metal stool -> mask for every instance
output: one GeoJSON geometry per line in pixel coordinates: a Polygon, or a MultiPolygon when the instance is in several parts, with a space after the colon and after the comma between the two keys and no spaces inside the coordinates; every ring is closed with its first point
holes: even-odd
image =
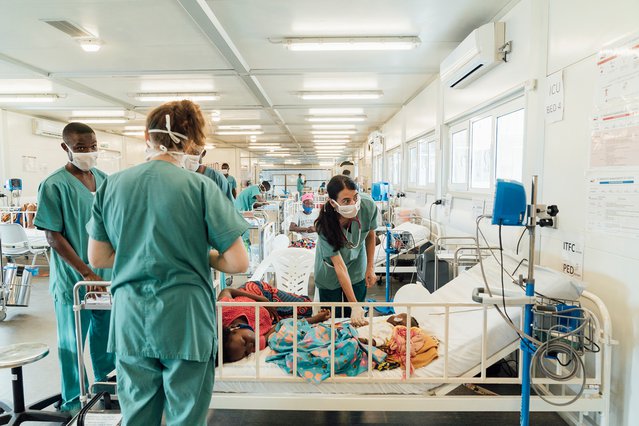
{"type": "Polygon", "coordinates": [[[13,397],[13,411],[6,404],[0,403],[0,425],[18,425],[26,421],[35,422],[55,422],[66,423],[70,418],[69,414],[63,413],[39,411],[57,402],[61,399],[59,395],[47,398],[31,405],[25,409],[23,382],[22,366],[39,360],[48,355],[49,349],[47,345],[39,343],[21,343],[2,347],[0,347],[0,368],[11,368],[13,397]]]}

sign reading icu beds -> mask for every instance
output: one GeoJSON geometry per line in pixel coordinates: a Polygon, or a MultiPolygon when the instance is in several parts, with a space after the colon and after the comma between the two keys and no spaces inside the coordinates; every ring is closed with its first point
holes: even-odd
{"type": "Polygon", "coordinates": [[[563,69],[547,77],[547,92],[545,108],[545,117],[547,123],[554,123],[563,120],[564,102],[563,75],[563,69]]]}

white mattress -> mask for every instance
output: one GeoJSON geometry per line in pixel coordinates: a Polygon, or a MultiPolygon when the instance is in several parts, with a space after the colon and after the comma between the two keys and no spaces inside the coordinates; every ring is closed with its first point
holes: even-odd
{"type": "MultiPolygon", "coordinates": [[[[277,392],[382,394],[420,394],[440,384],[412,383],[331,383],[330,379],[318,385],[302,381],[286,382],[246,381],[246,378],[255,377],[255,354],[248,358],[216,369],[215,392],[268,393],[277,392]],[[230,376],[242,376],[244,380],[234,379],[230,376]]],[[[481,336],[483,312],[479,304],[476,309],[470,308],[458,308],[451,310],[448,347],[451,354],[448,363],[448,376],[462,376],[479,365],[481,356],[481,336]]],[[[426,378],[431,377],[443,377],[444,370],[445,332],[443,308],[415,308],[410,312],[418,321],[421,328],[434,335],[440,340],[439,351],[440,357],[425,367],[415,370],[414,376],[426,378]]],[[[472,303],[471,294],[474,288],[483,286],[472,273],[462,273],[458,277],[429,296],[429,301],[439,301],[472,303]]],[[[506,348],[517,340],[516,335],[494,309],[490,308],[487,315],[488,331],[486,345],[488,358],[506,348]]],[[[265,362],[269,349],[260,354],[260,375],[264,378],[293,378],[274,364],[265,362]]],[[[389,371],[373,371],[373,378],[401,378],[401,371],[397,369],[389,371]]],[[[522,311],[518,308],[510,308],[508,312],[517,325],[522,311]]],[[[484,265],[493,276],[500,271],[496,264],[484,265]]],[[[364,328],[362,335],[366,335],[368,329],[364,328]]],[[[367,377],[365,373],[357,377],[367,377]]]]}

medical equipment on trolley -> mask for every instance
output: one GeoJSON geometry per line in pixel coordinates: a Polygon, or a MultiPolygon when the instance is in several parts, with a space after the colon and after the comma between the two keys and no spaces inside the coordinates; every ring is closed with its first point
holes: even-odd
{"type": "Polygon", "coordinates": [[[23,187],[22,184],[22,179],[16,178],[11,178],[6,181],[4,186],[9,192],[9,207],[16,207],[20,206],[21,195],[23,187]]]}
{"type": "MultiPolygon", "coordinates": [[[[555,300],[537,296],[535,289],[534,264],[536,227],[552,226],[558,211],[557,206],[548,206],[537,204],[538,176],[533,176],[530,205],[526,205],[525,189],[521,183],[497,179],[492,224],[500,225],[500,254],[503,249],[501,245],[501,226],[523,226],[527,214],[528,221],[526,225],[529,235],[528,272],[525,280],[520,274],[518,280],[521,287],[525,287],[525,296],[511,292],[492,290],[486,281],[485,289],[474,289],[473,300],[483,304],[491,304],[497,307],[509,305],[524,305],[524,317],[523,330],[516,330],[521,340],[522,364],[522,388],[520,425],[529,426],[531,375],[539,369],[541,373],[556,380],[567,380],[577,376],[579,366],[583,372],[584,381],[580,391],[574,400],[578,399],[585,386],[585,367],[579,355],[579,350],[582,354],[586,348],[583,344],[584,332],[588,325],[590,313],[570,302],[559,302],[555,300]],[[567,374],[552,372],[545,365],[549,358],[556,359],[555,371],[570,367],[567,374]],[[575,348],[571,343],[582,342],[575,348]],[[488,292],[490,296],[484,296],[484,290],[488,292]]],[[[505,311],[502,316],[515,327],[505,311]]],[[[477,232],[480,233],[479,224],[481,217],[477,220],[477,232]]],[[[502,264],[502,288],[504,270],[502,264]]]]}

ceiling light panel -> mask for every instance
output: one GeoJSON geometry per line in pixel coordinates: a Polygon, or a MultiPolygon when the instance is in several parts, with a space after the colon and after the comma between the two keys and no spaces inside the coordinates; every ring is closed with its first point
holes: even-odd
{"type": "Polygon", "coordinates": [[[75,110],[71,112],[71,116],[76,117],[76,116],[81,117],[123,117],[126,115],[126,111],[122,110],[75,110]]]}
{"type": "Polygon", "coordinates": [[[161,93],[159,92],[155,93],[150,92],[146,93],[137,93],[132,96],[140,102],[165,102],[178,101],[187,99],[196,102],[214,101],[219,100],[220,96],[214,92],[195,92],[173,93],[161,93]]]}
{"type": "Polygon", "coordinates": [[[366,120],[367,116],[365,115],[355,115],[351,116],[306,116],[306,120],[310,122],[362,122],[366,120]]]}
{"type": "Polygon", "coordinates": [[[314,140],[315,139],[350,139],[349,135],[342,132],[339,133],[329,134],[320,133],[312,132],[314,140]]]}
{"type": "Polygon", "coordinates": [[[361,100],[378,99],[383,95],[383,91],[373,90],[369,90],[367,91],[301,91],[296,94],[304,100],[361,100]]]}
{"type": "Polygon", "coordinates": [[[230,130],[228,131],[216,131],[215,134],[218,135],[230,135],[228,136],[235,135],[239,136],[242,135],[260,135],[264,134],[264,132],[260,130],[230,130]]]}
{"type": "Polygon", "coordinates": [[[74,117],[68,122],[81,122],[87,124],[119,124],[126,123],[129,119],[126,117],[74,117]]]}
{"type": "Polygon", "coordinates": [[[283,46],[292,51],[360,51],[383,50],[408,50],[416,48],[421,42],[418,36],[392,36],[368,37],[354,36],[352,37],[309,37],[287,38],[282,39],[283,46]]]}
{"type": "Polygon", "coordinates": [[[220,125],[216,126],[218,130],[258,130],[262,128],[262,126],[258,124],[256,125],[252,125],[249,124],[245,125],[220,125]]]}
{"type": "Polygon", "coordinates": [[[331,140],[323,139],[313,139],[313,142],[316,144],[320,144],[325,143],[329,144],[338,143],[348,143],[352,141],[349,139],[329,139],[331,140]]]}
{"type": "Polygon", "coordinates": [[[364,112],[363,108],[309,108],[309,115],[352,115],[363,114],[364,112]]]}
{"type": "Polygon", "coordinates": [[[325,130],[321,131],[313,130],[310,132],[312,135],[319,136],[326,136],[337,135],[342,136],[353,135],[357,133],[355,130],[325,130]]]}
{"type": "Polygon", "coordinates": [[[61,96],[57,94],[50,93],[34,94],[20,94],[2,93],[0,96],[0,103],[41,103],[54,102],[61,98],[61,96]]]}
{"type": "Polygon", "coordinates": [[[351,124],[312,124],[312,128],[317,130],[324,129],[332,129],[355,130],[355,125],[351,124]]]}

